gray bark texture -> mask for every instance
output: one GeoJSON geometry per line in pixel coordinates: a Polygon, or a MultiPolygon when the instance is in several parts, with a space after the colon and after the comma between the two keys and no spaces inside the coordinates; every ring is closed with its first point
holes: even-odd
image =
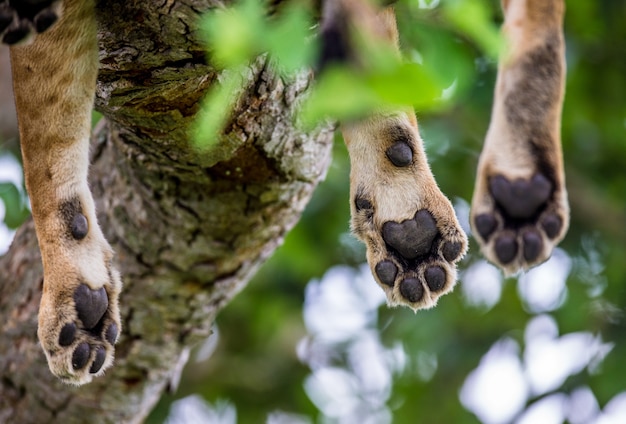
{"type": "Polygon", "coordinates": [[[295,105],[311,81],[308,74],[286,81],[274,76],[262,57],[248,68],[242,95],[218,148],[201,155],[189,145],[188,128],[208,87],[219,82],[219,73],[206,62],[197,19],[208,9],[225,6],[218,0],[166,0],[151,2],[136,0],[101,0],[99,4],[101,64],[96,106],[107,118],[93,132],[90,179],[103,231],[117,252],[116,261],[125,281],[121,301],[124,330],[117,348],[115,365],[106,375],[81,388],[66,386],[52,376],[36,338],[37,315],[42,283],[42,269],[33,223],[28,221],[18,232],[9,252],[0,259],[0,423],[141,423],[176,375],[185,350],[209,335],[215,314],[246,284],[262,262],[268,258],[297,221],[318,182],[323,178],[330,160],[332,133],[330,127],[305,134],[292,126],[295,105]]]}

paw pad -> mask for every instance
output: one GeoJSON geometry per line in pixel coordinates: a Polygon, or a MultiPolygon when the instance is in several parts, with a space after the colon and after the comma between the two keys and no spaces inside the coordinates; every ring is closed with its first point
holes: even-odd
{"type": "Polygon", "coordinates": [[[70,345],[74,342],[76,335],[77,329],[75,323],[67,323],[62,329],[59,336],[59,345],[65,347],[70,345]]]}
{"type": "Polygon", "coordinates": [[[0,4],[0,38],[3,43],[11,45],[24,40],[33,32],[38,33],[44,32],[52,26],[58,19],[58,8],[56,7],[58,1],[51,0],[5,1],[0,4]]]}
{"type": "Polygon", "coordinates": [[[444,259],[449,262],[453,262],[458,259],[462,252],[463,248],[462,243],[458,242],[451,242],[447,241],[444,245],[442,252],[444,259]]]}
{"type": "Polygon", "coordinates": [[[36,32],[41,33],[45,31],[51,27],[58,19],[58,15],[52,11],[48,10],[44,10],[35,17],[34,22],[36,32]]]}
{"type": "Polygon", "coordinates": [[[372,209],[372,205],[370,201],[362,197],[357,197],[355,200],[356,211],[366,210],[370,210],[372,209]]]}
{"type": "Polygon", "coordinates": [[[381,282],[391,287],[393,287],[394,282],[398,272],[398,267],[390,261],[386,260],[379,263],[375,266],[375,272],[381,282]]]}
{"type": "Polygon", "coordinates": [[[430,213],[425,210],[416,213],[414,218],[399,223],[391,221],[383,224],[382,235],[384,241],[406,259],[414,259],[420,256],[424,256],[430,252],[434,240],[438,233],[436,222],[430,213]]]}
{"type": "Polygon", "coordinates": [[[524,233],[522,238],[524,243],[523,252],[524,257],[527,262],[532,262],[538,258],[543,248],[543,242],[541,236],[537,232],[532,230],[529,230],[524,233]]]}
{"type": "Polygon", "coordinates": [[[76,310],[79,318],[87,329],[91,329],[95,327],[103,316],[107,309],[108,305],[108,298],[104,287],[97,290],[91,290],[86,284],[82,284],[75,290],[74,299],[76,306],[76,310]]]}
{"type": "Polygon", "coordinates": [[[555,189],[556,183],[547,179],[544,175],[538,173],[528,179],[509,180],[501,174],[483,178],[487,181],[485,194],[474,198],[473,209],[482,202],[480,208],[483,212],[472,217],[473,228],[483,251],[489,259],[504,269],[505,273],[513,273],[520,269],[525,269],[540,263],[549,257],[555,239],[560,235],[565,224],[561,215],[563,211],[558,193],[555,189]]]}
{"type": "Polygon", "coordinates": [[[497,226],[497,222],[494,216],[487,213],[476,216],[475,221],[475,225],[478,232],[483,239],[488,240],[491,235],[495,230],[497,226]]]}
{"type": "Polygon", "coordinates": [[[59,216],[65,224],[72,238],[76,240],[81,240],[85,238],[89,230],[89,223],[82,211],[82,205],[78,197],[74,197],[62,203],[59,208],[59,216]]]}
{"type": "Polygon", "coordinates": [[[518,246],[514,236],[507,234],[505,234],[496,239],[495,244],[495,251],[497,256],[501,263],[506,264],[510,263],[517,256],[518,246]]]}
{"type": "Polygon", "coordinates": [[[82,240],[87,235],[88,231],[88,223],[86,218],[83,214],[79,213],[74,216],[71,223],[70,230],[73,238],[77,240],[82,240]]]}
{"type": "Polygon", "coordinates": [[[437,266],[431,266],[426,269],[424,278],[429,288],[432,292],[436,292],[440,291],[444,287],[446,279],[446,273],[441,267],[437,266]]]}
{"type": "Polygon", "coordinates": [[[492,177],[489,183],[489,188],[497,204],[502,207],[510,217],[520,219],[526,219],[531,217],[543,206],[550,196],[552,192],[552,183],[541,174],[537,174],[529,181],[518,179],[511,182],[503,176],[499,175],[492,177]]]}
{"type": "Polygon", "coordinates": [[[424,290],[422,285],[419,279],[410,277],[404,279],[400,284],[399,288],[401,295],[409,301],[413,303],[419,302],[423,298],[424,290]]]}
{"type": "Polygon", "coordinates": [[[72,366],[74,370],[79,370],[85,367],[90,357],[91,349],[88,343],[84,342],[78,345],[74,351],[72,358],[72,366]]]}
{"type": "Polygon", "coordinates": [[[409,304],[412,309],[433,306],[439,296],[448,292],[454,284],[455,275],[453,263],[461,257],[465,248],[463,235],[452,233],[446,237],[440,231],[432,214],[426,210],[420,210],[410,219],[399,222],[389,221],[383,224],[381,235],[387,249],[381,260],[373,266],[373,272],[379,283],[389,293],[391,304],[402,303],[409,304]]]}
{"type": "Polygon", "coordinates": [[[394,144],[386,150],[386,155],[391,162],[397,167],[405,167],[411,164],[413,159],[413,153],[411,148],[406,142],[400,141],[394,144]]]}
{"type": "Polygon", "coordinates": [[[96,352],[94,356],[94,361],[91,366],[89,371],[92,375],[93,374],[97,373],[101,368],[105,361],[106,357],[106,351],[104,347],[102,346],[97,346],[95,349],[96,352]]]}
{"type": "Polygon", "coordinates": [[[544,218],[542,222],[542,226],[546,234],[549,238],[554,239],[560,232],[563,225],[562,220],[558,216],[554,215],[549,215],[544,218]]]}
{"type": "Polygon", "coordinates": [[[118,324],[112,323],[107,329],[105,333],[105,338],[110,344],[114,345],[117,341],[118,336],[119,332],[117,325],[118,324]]]}

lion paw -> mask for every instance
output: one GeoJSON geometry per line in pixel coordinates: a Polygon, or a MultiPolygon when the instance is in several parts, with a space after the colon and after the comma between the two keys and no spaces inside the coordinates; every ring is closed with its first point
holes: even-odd
{"type": "Polygon", "coordinates": [[[404,304],[415,310],[434,306],[439,297],[451,291],[456,281],[456,264],[463,256],[467,248],[467,239],[456,218],[454,210],[448,199],[440,192],[429,169],[415,121],[406,115],[372,118],[359,124],[347,125],[342,128],[351,159],[351,171],[352,227],[355,234],[366,244],[368,261],[375,279],[385,292],[390,305],[404,304]]]}
{"type": "Polygon", "coordinates": [[[474,233],[481,245],[483,253],[491,261],[497,264],[509,274],[521,269],[527,269],[548,259],[554,247],[564,236],[568,223],[568,207],[561,188],[556,187],[555,183],[540,173],[535,173],[529,178],[510,178],[500,173],[493,175],[479,175],[480,182],[476,187],[487,187],[483,193],[476,196],[473,205],[471,222],[474,233]]]}
{"type": "Polygon", "coordinates": [[[39,314],[38,336],[52,372],[66,383],[78,385],[90,382],[94,376],[99,376],[113,363],[114,347],[121,329],[118,301],[121,285],[119,274],[111,265],[112,251],[100,231],[94,218],[89,222],[78,198],[60,205],[59,221],[47,220],[45,228],[38,228],[44,261],[44,285],[39,314]],[[47,237],[43,235],[63,227],[63,232],[57,237],[47,237]]]}
{"type": "Polygon", "coordinates": [[[27,40],[34,34],[44,32],[54,24],[60,16],[61,10],[61,1],[57,0],[45,0],[41,1],[26,0],[18,1],[0,0],[0,39],[2,43],[12,45],[27,40]]]}

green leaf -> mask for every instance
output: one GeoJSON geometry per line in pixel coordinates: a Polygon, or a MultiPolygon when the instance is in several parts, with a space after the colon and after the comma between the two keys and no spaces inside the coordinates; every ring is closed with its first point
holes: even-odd
{"type": "Polygon", "coordinates": [[[263,48],[259,34],[264,34],[266,30],[265,15],[261,2],[254,0],[244,0],[232,8],[208,13],[203,19],[201,27],[206,37],[213,63],[221,67],[229,67],[241,65],[260,53],[263,48]]]}
{"type": "Polygon", "coordinates": [[[264,44],[272,57],[276,62],[280,71],[284,73],[289,74],[312,64],[316,54],[316,44],[309,40],[311,34],[309,29],[311,25],[309,14],[299,6],[291,6],[289,9],[285,10],[280,19],[271,25],[267,34],[265,34],[264,44]]]}
{"type": "MultiPolygon", "coordinates": [[[[423,64],[430,78],[436,81],[438,87],[442,90],[448,87],[454,86],[455,90],[449,94],[457,95],[465,92],[475,81],[475,56],[468,53],[469,44],[460,41],[454,33],[429,24],[421,24],[411,28],[407,38],[413,47],[410,51],[411,57],[418,63],[423,64]]],[[[445,101],[451,100],[450,95],[445,95],[445,101]]]]}
{"type": "Polygon", "coordinates": [[[441,93],[442,88],[434,77],[430,74],[426,68],[415,63],[402,63],[395,67],[391,72],[384,74],[375,74],[368,78],[368,84],[381,100],[386,104],[402,106],[402,105],[420,108],[430,107],[434,104],[441,93]]]}
{"type": "Polygon", "coordinates": [[[22,195],[18,189],[14,184],[4,182],[0,184],[0,198],[4,202],[5,210],[4,222],[9,228],[14,229],[18,228],[26,219],[29,215],[29,211],[26,206],[22,195]]]}
{"type": "Polygon", "coordinates": [[[97,124],[103,117],[103,115],[97,111],[95,110],[92,111],[91,127],[94,128],[97,124]]]}
{"type": "Polygon", "coordinates": [[[474,41],[485,53],[493,59],[497,59],[503,47],[503,41],[498,28],[492,21],[490,14],[490,9],[487,5],[484,0],[449,0],[443,3],[443,11],[445,16],[453,25],[457,29],[474,41]]]}
{"type": "Polygon", "coordinates": [[[321,75],[310,95],[303,103],[300,117],[305,128],[309,128],[324,119],[348,120],[362,117],[373,112],[381,112],[411,106],[421,108],[433,107],[441,93],[441,88],[436,79],[430,74],[426,68],[414,63],[396,63],[396,66],[383,72],[373,72],[364,75],[343,67],[337,67],[329,69],[321,75]]]}
{"type": "Polygon", "coordinates": [[[311,128],[324,119],[330,118],[339,119],[350,119],[362,116],[382,103],[376,93],[368,86],[363,78],[348,69],[341,67],[333,67],[323,73],[309,96],[304,102],[299,116],[305,128],[311,128]]]}
{"type": "Polygon", "coordinates": [[[242,70],[240,67],[233,70],[224,71],[221,76],[222,78],[219,83],[214,83],[204,99],[200,111],[196,114],[195,123],[192,129],[192,139],[200,150],[206,150],[216,145],[219,141],[222,131],[227,120],[234,107],[238,95],[238,91],[243,85],[242,70]]]}

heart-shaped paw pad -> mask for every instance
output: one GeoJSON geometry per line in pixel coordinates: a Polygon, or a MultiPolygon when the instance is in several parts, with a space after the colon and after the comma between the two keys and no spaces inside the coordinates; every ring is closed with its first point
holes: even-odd
{"type": "Polygon", "coordinates": [[[85,328],[90,329],[95,327],[106,312],[108,305],[108,298],[104,287],[94,291],[84,284],[79,285],[74,294],[74,300],[78,317],[82,322],[85,328]]]}
{"type": "Polygon", "coordinates": [[[414,259],[420,256],[424,256],[430,252],[434,240],[438,233],[436,223],[430,212],[423,210],[416,213],[414,218],[399,223],[391,221],[387,222],[383,225],[382,234],[384,241],[406,259],[414,259]]]}
{"type": "Polygon", "coordinates": [[[553,185],[547,178],[540,174],[536,174],[530,181],[519,179],[512,182],[501,175],[497,175],[491,178],[489,182],[489,188],[491,193],[499,206],[511,217],[517,219],[526,219],[532,217],[546,202],[549,198],[552,192],[553,185]]]}

